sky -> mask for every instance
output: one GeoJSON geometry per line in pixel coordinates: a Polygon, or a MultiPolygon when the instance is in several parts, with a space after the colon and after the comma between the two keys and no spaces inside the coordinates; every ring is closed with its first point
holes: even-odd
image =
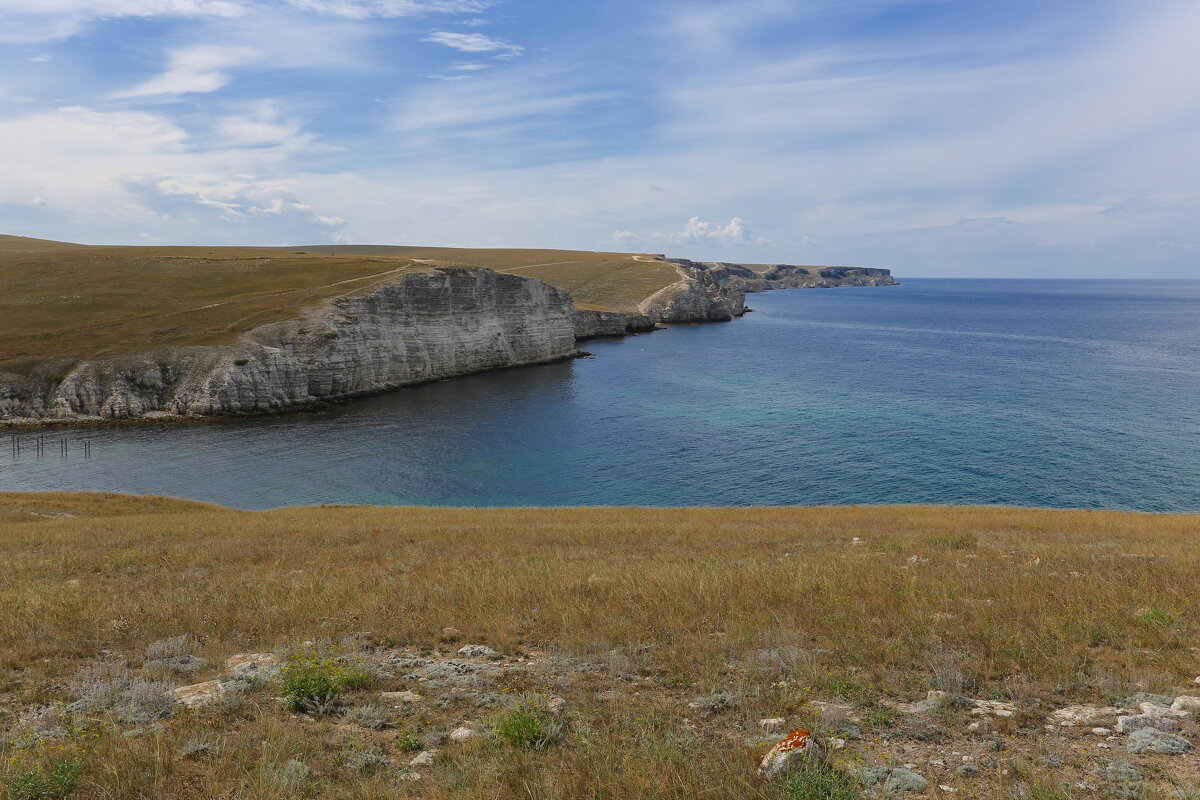
{"type": "Polygon", "coordinates": [[[1200,3],[1192,0],[184,0],[0,0],[0,233],[102,244],[261,244],[362,243],[611,250],[756,263],[848,264],[891,268],[898,276],[1200,278],[1200,3]]]}

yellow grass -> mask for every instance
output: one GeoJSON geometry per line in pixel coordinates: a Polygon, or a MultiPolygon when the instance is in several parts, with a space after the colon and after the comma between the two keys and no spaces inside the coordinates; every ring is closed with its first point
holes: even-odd
{"type": "MultiPolygon", "coordinates": [[[[1199,673],[1200,519],[1194,516],[988,508],[872,507],[748,509],[555,509],[305,508],[242,512],[177,501],[104,496],[0,494],[0,705],[15,709],[71,699],[62,687],[83,666],[101,661],[140,664],[149,643],[185,633],[201,640],[197,654],[218,665],[228,654],[355,637],[373,647],[436,648],[444,626],[508,653],[550,651],[611,666],[602,688],[585,677],[542,687],[513,685],[510,691],[567,693],[584,726],[551,752],[513,752],[482,741],[451,753],[419,786],[345,776],[338,755],[369,740],[333,721],[295,722],[268,695],[222,711],[186,714],[161,734],[133,741],[106,732],[86,774],[94,797],[280,797],[272,770],[293,757],[318,766],[320,797],[531,798],[624,797],[780,797],[756,780],[741,741],[761,716],[803,714],[805,697],[842,698],[864,709],[922,696],[952,672],[971,695],[1048,708],[1070,702],[1112,702],[1137,690],[1181,693],[1199,673]],[[687,699],[718,689],[739,697],[731,732],[703,719],[683,725],[687,699]],[[223,740],[225,754],[209,764],[180,757],[185,738],[198,734],[223,740]],[[600,702],[598,688],[624,692],[623,704],[600,702]],[[647,683],[614,683],[617,671],[638,674],[647,683]]],[[[438,720],[435,713],[403,722],[417,730],[438,720]]],[[[417,688],[399,678],[374,688],[417,688]]],[[[479,713],[466,706],[445,714],[479,713]]]]}

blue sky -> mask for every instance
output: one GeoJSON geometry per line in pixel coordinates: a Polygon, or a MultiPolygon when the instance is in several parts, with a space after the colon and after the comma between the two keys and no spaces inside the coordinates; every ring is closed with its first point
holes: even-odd
{"type": "Polygon", "coordinates": [[[306,244],[328,242],[573,248],[657,252],[703,259],[886,266],[903,276],[1200,277],[1200,3],[1169,0],[991,0],[596,0],[0,0],[0,232],[96,243],[306,244]]]}

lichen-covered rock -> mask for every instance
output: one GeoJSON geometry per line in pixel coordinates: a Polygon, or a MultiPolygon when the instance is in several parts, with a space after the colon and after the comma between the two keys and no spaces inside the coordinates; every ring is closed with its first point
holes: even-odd
{"type": "Polygon", "coordinates": [[[1138,692],[1126,698],[1122,701],[1122,705],[1127,708],[1138,708],[1144,703],[1149,703],[1153,705],[1165,708],[1169,708],[1172,704],[1174,698],[1164,695],[1142,692],[1138,692]]]}
{"type": "Polygon", "coordinates": [[[817,740],[808,730],[800,729],[792,731],[763,757],[757,772],[761,777],[769,779],[797,768],[814,765],[823,761],[825,757],[825,750],[817,740]]]}
{"type": "Polygon", "coordinates": [[[1174,731],[1179,729],[1179,720],[1174,717],[1158,714],[1121,715],[1117,720],[1117,733],[1126,734],[1149,728],[1165,731],[1174,731]]]}
{"type": "Polygon", "coordinates": [[[492,648],[484,645],[474,644],[468,644],[458,650],[458,654],[470,658],[501,658],[500,654],[492,648]]]}
{"type": "Polygon", "coordinates": [[[1186,739],[1177,735],[1153,728],[1143,728],[1134,732],[1129,738],[1126,749],[1133,754],[1154,753],[1168,755],[1180,755],[1190,752],[1194,746],[1186,739]]]}

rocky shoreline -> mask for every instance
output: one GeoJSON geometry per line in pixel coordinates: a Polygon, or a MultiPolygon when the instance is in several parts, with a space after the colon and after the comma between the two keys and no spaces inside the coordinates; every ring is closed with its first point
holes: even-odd
{"type": "MultiPolygon", "coordinates": [[[[196,420],[227,416],[281,412],[494,369],[552,362],[578,356],[577,342],[601,336],[621,336],[654,330],[661,323],[727,321],[745,314],[745,292],[789,287],[787,277],[747,279],[748,268],[729,264],[711,265],[672,259],[681,279],[643,300],[637,313],[577,309],[569,293],[536,279],[481,268],[441,267],[408,274],[367,294],[337,297],[296,319],[254,328],[232,345],[164,348],[95,358],[70,364],[44,363],[28,374],[0,373],[0,427],[139,421],[196,420]]],[[[821,278],[850,285],[887,285],[883,283],[860,283],[887,270],[859,270],[872,277],[855,274],[821,278]]]]}

